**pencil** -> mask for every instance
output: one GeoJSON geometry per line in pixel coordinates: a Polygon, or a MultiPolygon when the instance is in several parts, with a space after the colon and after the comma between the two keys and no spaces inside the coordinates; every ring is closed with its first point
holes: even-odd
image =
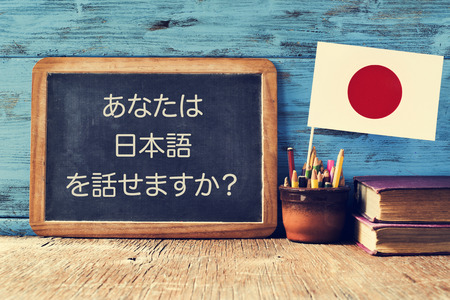
{"type": "Polygon", "coordinates": [[[305,177],[308,179],[310,179],[312,174],[312,170],[310,166],[308,165],[306,166],[305,177]]]}
{"type": "Polygon", "coordinates": [[[345,178],[343,174],[342,175],[340,179],[339,186],[345,186],[345,178]]]}
{"type": "Polygon", "coordinates": [[[287,148],[288,157],[289,173],[289,178],[293,178],[292,177],[293,170],[295,170],[294,153],[294,149],[292,147],[288,147],[290,148],[287,148]]]}
{"type": "Polygon", "coordinates": [[[338,155],[336,163],[336,167],[334,176],[333,181],[333,188],[335,188],[339,187],[340,178],[342,170],[344,157],[344,149],[341,149],[338,155]]]}
{"type": "Polygon", "coordinates": [[[320,165],[318,157],[316,156],[314,160],[313,166],[313,170],[314,168],[318,173],[320,170],[320,165]]]}
{"type": "Polygon", "coordinates": [[[299,186],[298,178],[296,170],[293,170],[291,180],[291,187],[294,188],[298,188],[299,186]]]}
{"type": "Polygon", "coordinates": [[[306,188],[307,186],[308,181],[305,176],[299,176],[298,179],[299,183],[299,187],[302,188],[306,188]]]}
{"type": "Polygon", "coordinates": [[[284,187],[290,187],[288,177],[286,177],[284,181],[284,187]]]}
{"type": "Polygon", "coordinates": [[[323,181],[325,182],[329,182],[331,181],[330,178],[330,174],[328,170],[325,170],[324,173],[324,177],[323,181]]]}
{"type": "Polygon", "coordinates": [[[318,175],[316,169],[314,169],[312,170],[311,181],[311,188],[318,188],[318,175]]]}
{"type": "Polygon", "coordinates": [[[312,169],[316,155],[316,150],[314,145],[313,147],[309,161],[309,165],[312,169]]]}
{"type": "Polygon", "coordinates": [[[327,163],[327,169],[330,173],[333,166],[334,168],[334,160],[328,160],[327,163]]]}
{"type": "Polygon", "coordinates": [[[334,177],[335,171],[335,167],[334,165],[331,169],[330,174],[330,181],[332,184],[334,177]]]}
{"type": "Polygon", "coordinates": [[[324,186],[324,176],[320,171],[318,174],[318,186],[319,188],[323,188],[324,186]]]}
{"type": "Polygon", "coordinates": [[[341,174],[339,181],[339,186],[345,186],[345,179],[343,169],[342,167],[341,174]]]}

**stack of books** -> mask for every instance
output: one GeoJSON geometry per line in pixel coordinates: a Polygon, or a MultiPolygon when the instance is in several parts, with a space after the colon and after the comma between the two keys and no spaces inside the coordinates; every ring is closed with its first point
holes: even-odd
{"type": "Polygon", "coordinates": [[[355,238],[358,245],[369,253],[375,255],[450,254],[450,176],[360,176],[354,178],[356,203],[355,224],[355,238]]]}

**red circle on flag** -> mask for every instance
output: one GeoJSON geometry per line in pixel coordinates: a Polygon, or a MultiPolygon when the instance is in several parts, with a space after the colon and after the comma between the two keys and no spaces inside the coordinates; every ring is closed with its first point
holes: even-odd
{"type": "Polygon", "coordinates": [[[388,68],[380,65],[369,65],[358,70],[352,77],[348,86],[348,98],[351,105],[357,113],[367,118],[374,119],[378,119],[386,117],[395,111],[399,105],[402,97],[402,86],[400,80],[394,72],[388,68]]]}

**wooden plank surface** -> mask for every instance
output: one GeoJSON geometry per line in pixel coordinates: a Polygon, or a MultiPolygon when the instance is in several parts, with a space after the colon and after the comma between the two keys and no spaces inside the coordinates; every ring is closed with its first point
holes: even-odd
{"type": "Polygon", "coordinates": [[[128,239],[75,239],[28,237],[0,237],[0,275],[2,279],[0,294],[1,299],[137,299],[141,298],[158,299],[299,299],[307,298],[322,299],[340,298],[355,299],[442,299],[450,297],[450,256],[372,257],[353,245],[328,245],[293,243],[285,239],[192,240],[128,239]]]}

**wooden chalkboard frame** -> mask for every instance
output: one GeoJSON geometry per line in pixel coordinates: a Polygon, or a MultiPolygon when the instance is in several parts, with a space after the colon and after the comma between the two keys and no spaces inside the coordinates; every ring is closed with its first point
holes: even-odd
{"type": "Polygon", "coordinates": [[[266,59],[228,58],[60,58],[55,57],[41,59],[33,68],[32,79],[31,157],[30,166],[30,225],[36,234],[48,236],[88,237],[149,238],[242,238],[265,237],[269,235],[275,230],[277,223],[277,72],[273,64],[266,59]],[[110,74],[133,73],[157,73],[172,74],[177,73],[200,74],[261,74],[262,130],[261,134],[262,142],[262,222],[140,222],[118,221],[46,221],[45,216],[46,182],[47,113],[47,77],[48,73],[106,73],[110,74]]]}

